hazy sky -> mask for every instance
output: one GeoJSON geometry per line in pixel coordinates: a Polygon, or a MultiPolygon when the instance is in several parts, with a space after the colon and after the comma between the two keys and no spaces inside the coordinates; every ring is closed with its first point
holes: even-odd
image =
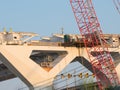
{"type": "MultiPolygon", "coordinates": [[[[79,31],[74,18],[69,1],[69,0],[29,0],[0,0],[0,31],[2,31],[3,27],[6,27],[9,32],[9,28],[12,27],[14,32],[15,31],[34,32],[39,34],[42,36],[46,35],[44,36],[50,35],[53,33],[59,33],[62,31],[60,30],[63,26],[65,34],[66,33],[79,33],[79,31]]],[[[94,6],[99,20],[104,33],[119,33],[120,27],[119,22],[120,24],[120,16],[115,8],[113,3],[112,0],[93,0],[94,6]]]]}
{"type": "MultiPolygon", "coordinates": [[[[70,5],[69,0],[0,0],[0,31],[2,31],[5,26],[9,32],[9,28],[12,27],[14,32],[15,31],[34,32],[39,34],[42,36],[49,36],[53,33],[59,33],[62,31],[60,30],[63,26],[64,30],[64,33],[79,33],[79,31],[74,18],[72,10],[70,5]]],[[[114,33],[119,34],[120,32],[120,16],[115,8],[113,3],[112,0],[93,0],[94,6],[99,20],[101,25],[101,27],[104,33],[114,33]]],[[[14,84],[16,80],[12,80],[8,83],[2,82],[0,83],[0,87],[1,89],[4,85],[8,87],[8,90],[10,90],[10,89],[10,87],[14,89],[11,89],[12,90],[17,90],[11,85],[7,85],[5,84],[10,84],[10,82],[14,85],[14,84]]],[[[19,80],[17,80],[18,82],[19,84],[19,80]]]]}

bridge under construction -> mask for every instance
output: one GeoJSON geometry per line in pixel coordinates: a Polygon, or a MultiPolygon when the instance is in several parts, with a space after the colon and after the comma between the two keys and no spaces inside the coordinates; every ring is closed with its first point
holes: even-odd
{"type": "MultiPolygon", "coordinates": [[[[4,31],[0,33],[1,38],[0,42],[0,62],[1,60],[0,67],[0,81],[2,81],[10,79],[15,77],[19,77],[29,88],[31,90],[48,90],[52,89],[59,90],[69,88],[80,88],[88,90],[90,90],[90,86],[92,88],[91,90],[97,89],[98,87],[96,77],[94,74],[91,63],[90,63],[88,55],[82,39],[81,35],[67,34],[53,34],[53,36],[49,37],[44,37],[40,40],[31,40],[32,37],[38,36],[38,35],[34,33],[20,32],[6,32],[4,31]],[[65,71],[63,69],[67,67],[69,67],[69,69],[65,71]]],[[[120,35],[114,34],[104,34],[111,55],[114,61],[116,71],[119,79],[120,79],[120,52],[120,35]]],[[[99,73],[100,77],[99,78],[99,82],[108,83],[105,87],[110,87],[111,83],[109,86],[109,80],[105,74],[105,72],[100,71],[96,66],[95,70],[99,73]],[[102,78],[106,76],[106,81],[102,78]]],[[[95,53],[94,51],[90,53],[92,54],[93,58],[95,57],[95,53]]],[[[20,89],[24,90],[25,88],[20,89]]],[[[90,47],[87,48],[91,48],[91,45],[90,47]]]]}
{"type": "MultiPolygon", "coordinates": [[[[60,34],[55,34],[54,33],[52,37],[44,37],[40,40],[36,40],[30,39],[36,36],[38,36],[38,34],[25,32],[13,32],[12,29],[8,33],[4,28],[4,32],[0,32],[0,81],[2,81],[10,79],[15,77],[19,77],[28,87],[31,90],[112,90],[120,90],[120,54],[120,35],[116,34],[103,34],[102,30],[95,11],[93,5],[92,0],[69,0],[78,28],[81,34],[82,35],[67,34],[63,34],[63,32],[60,34]],[[64,69],[67,68],[68,66],[68,69],[64,69]]],[[[118,0],[117,1],[113,0],[115,6],[118,12],[119,12],[119,8],[120,4],[118,0]]],[[[27,88],[23,87],[22,90],[26,89],[27,88]]]]}

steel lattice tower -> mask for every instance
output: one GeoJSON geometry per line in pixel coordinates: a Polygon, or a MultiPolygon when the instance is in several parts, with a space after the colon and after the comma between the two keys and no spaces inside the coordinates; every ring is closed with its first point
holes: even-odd
{"type": "Polygon", "coordinates": [[[98,85],[100,90],[102,90],[105,88],[103,87],[114,86],[118,85],[119,81],[115,68],[112,57],[111,56],[108,50],[108,48],[102,32],[99,22],[94,9],[92,2],[92,0],[70,0],[70,1],[74,14],[78,27],[83,38],[84,43],[88,54],[88,56],[92,66],[94,74],[95,74],[97,82],[98,85]],[[104,76],[102,76],[101,77],[100,72],[104,73],[104,76]]]}

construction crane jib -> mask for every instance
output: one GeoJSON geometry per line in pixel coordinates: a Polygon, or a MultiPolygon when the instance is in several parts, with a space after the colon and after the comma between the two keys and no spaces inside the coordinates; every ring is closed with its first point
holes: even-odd
{"type": "Polygon", "coordinates": [[[100,90],[102,90],[110,86],[115,86],[119,84],[119,80],[116,72],[112,57],[111,56],[108,50],[107,44],[104,38],[99,22],[94,9],[92,2],[92,0],[70,0],[70,3],[76,20],[78,27],[83,38],[84,43],[86,48],[87,53],[92,66],[93,72],[96,77],[97,82],[99,89],[100,90]],[[101,73],[104,73],[104,75],[99,74],[101,73]]]}

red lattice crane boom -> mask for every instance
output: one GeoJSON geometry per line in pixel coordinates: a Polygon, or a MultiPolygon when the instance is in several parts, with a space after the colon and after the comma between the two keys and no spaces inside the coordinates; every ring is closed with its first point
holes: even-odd
{"type": "Polygon", "coordinates": [[[92,0],[70,0],[70,1],[74,14],[78,27],[83,38],[84,43],[88,54],[89,59],[91,63],[93,69],[93,73],[95,74],[98,86],[100,90],[102,90],[105,88],[103,87],[114,86],[118,85],[119,81],[114,65],[113,60],[108,50],[108,48],[105,39],[104,39],[102,31],[97,17],[92,3],[92,0]],[[100,72],[104,73],[105,74],[101,76],[100,72]]]}

